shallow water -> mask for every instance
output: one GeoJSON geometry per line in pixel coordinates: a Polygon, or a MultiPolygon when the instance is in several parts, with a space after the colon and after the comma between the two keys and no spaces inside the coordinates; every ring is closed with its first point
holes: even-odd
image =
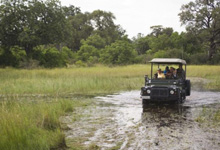
{"type": "Polygon", "coordinates": [[[67,145],[70,147],[77,142],[87,147],[92,145],[96,145],[102,149],[108,149],[112,148],[123,149],[138,149],[142,150],[153,149],[199,149],[219,149],[220,145],[220,131],[217,129],[202,128],[195,120],[202,111],[204,106],[214,109],[220,109],[220,92],[196,91],[192,91],[191,96],[187,98],[185,103],[181,105],[173,104],[152,104],[142,107],[142,103],[140,97],[140,91],[131,91],[129,92],[124,92],[117,94],[100,97],[96,97],[97,101],[96,106],[91,106],[86,110],[80,109],[75,113],[80,113],[84,115],[80,120],[72,121],[71,115],[66,117],[65,121],[68,125],[69,130],[66,131],[67,145]]]}

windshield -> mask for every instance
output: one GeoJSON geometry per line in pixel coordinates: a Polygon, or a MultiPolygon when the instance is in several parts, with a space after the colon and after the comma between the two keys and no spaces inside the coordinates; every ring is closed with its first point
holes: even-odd
{"type": "Polygon", "coordinates": [[[165,80],[170,79],[185,79],[186,65],[178,64],[158,64],[152,63],[151,66],[151,79],[165,80]]]}

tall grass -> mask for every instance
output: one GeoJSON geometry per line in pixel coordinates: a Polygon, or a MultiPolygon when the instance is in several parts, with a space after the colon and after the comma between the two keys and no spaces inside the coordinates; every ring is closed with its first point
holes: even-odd
{"type": "MultiPolygon", "coordinates": [[[[73,111],[74,107],[81,106],[90,103],[87,101],[58,99],[53,99],[49,102],[44,101],[44,99],[36,101],[30,101],[31,96],[37,96],[31,99],[37,99],[41,94],[47,97],[70,96],[74,96],[74,94],[96,94],[118,92],[117,91],[139,89],[144,83],[144,75],[150,73],[150,65],[131,65],[129,66],[125,66],[109,68],[110,67],[100,66],[88,68],[72,68],[54,69],[22,70],[7,68],[9,69],[0,69],[0,146],[0,150],[36,150],[40,150],[56,148],[65,145],[64,138],[60,125],[59,117],[65,115],[66,112],[73,111]],[[6,100],[9,98],[13,98],[15,100],[6,100]]],[[[207,84],[207,88],[211,89],[220,90],[220,66],[188,66],[187,71],[187,76],[205,78],[211,81],[207,84]]],[[[215,118],[219,119],[219,113],[218,113],[215,118]]]]}
{"type": "Polygon", "coordinates": [[[58,94],[75,93],[79,94],[104,93],[108,93],[115,92],[121,90],[130,90],[135,89],[139,87],[143,84],[143,77],[147,71],[147,67],[142,65],[136,65],[132,66],[116,67],[112,68],[104,67],[82,68],[58,69],[54,69],[48,70],[44,69],[40,70],[27,70],[5,69],[0,69],[0,94],[36,94],[58,94]]]}
{"type": "MultiPolygon", "coordinates": [[[[87,68],[72,68],[54,69],[48,70],[44,69],[36,70],[28,70],[6,69],[0,69],[0,94],[6,95],[9,94],[17,94],[21,95],[28,94],[48,94],[52,95],[69,94],[90,94],[109,93],[116,92],[122,90],[128,90],[139,89],[144,83],[144,75],[150,73],[150,65],[131,65],[129,66],[115,67],[111,68],[102,66],[87,68]]],[[[216,89],[220,90],[220,66],[207,66],[188,66],[187,71],[187,76],[195,77],[199,77],[209,79],[212,81],[207,86],[207,88],[212,89],[216,89]]]]}
{"type": "Polygon", "coordinates": [[[66,111],[67,112],[73,111],[74,107],[81,106],[86,104],[85,102],[69,100],[61,99],[59,100],[54,100],[50,102],[40,101],[35,102],[25,101],[10,101],[2,102],[0,106],[0,149],[3,150],[47,150],[53,148],[65,147],[64,135],[61,130],[61,126],[60,124],[59,117],[65,115],[66,111]]]}
{"type": "Polygon", "coordinates": [[[187,75],[191,77],[199,77],[210,80],[205,87],[210,90],[218,90],[219,92],[220,88],[220,68],[219,64],[218,66],[202,65],[197,66],[193,65],[195,66],[188,66],[188,68],[187,75]]]}

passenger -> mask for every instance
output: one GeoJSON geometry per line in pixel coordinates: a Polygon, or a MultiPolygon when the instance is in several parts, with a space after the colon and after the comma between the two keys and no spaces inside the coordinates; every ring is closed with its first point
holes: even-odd
{"type": "Polygon", "coordinates": [[[157,74],[157,78],[165,78],[165,76],[163,72],[162,72],[160,68],[158,68],[157,74]]]}
{"type": "Polygon", "coordinates": [[[174,67],[173,69],[173,73],[172,78],[175,79],[177,78],[177,71],[174,67]]]}
{"type": "Polygon", "coordinates": [[[182,68],[182,64],[179,64],[179,68],[177,70],[177,74],[178,78],[185,78],[185,72],[182,68]]]}
{"type": "Polygon", "coordinates": [[[166,77],[168,79],[172,79],[173,77],[173,72],[175,68],[171,67],[170,66],[170,70],[167,72],[166,77]]]}
{"type": "Polygon", "coordinates": [[[163,73],[166,75],[166,73],[170,71],[169,69],[169,65],[168,67],[167,65],[163,73]]]}

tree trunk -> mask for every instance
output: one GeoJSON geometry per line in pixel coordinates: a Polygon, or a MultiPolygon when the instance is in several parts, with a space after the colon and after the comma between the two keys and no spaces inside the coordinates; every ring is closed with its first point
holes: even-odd
{"type": "Polygon", "coordinates": [[[209,51],[208,60],[211,61],[216,51],[216,44],[213,37],[212,39],[211,37],[210,42],[209,50],[208,53],[209,51]]]}

